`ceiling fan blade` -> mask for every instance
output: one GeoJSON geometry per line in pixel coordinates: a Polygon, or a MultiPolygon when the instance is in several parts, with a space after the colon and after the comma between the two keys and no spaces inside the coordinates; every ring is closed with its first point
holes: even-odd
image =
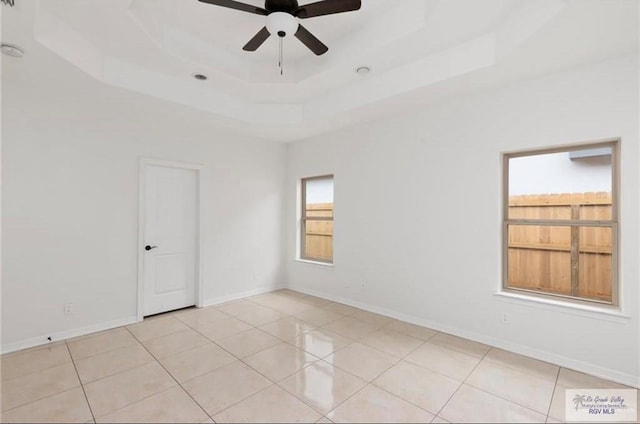
{"type": "Polygon", "coordinates": [[[300,6],[295,12],[295,16],[302,19],[339,13],[359,10],[361,7],[361,0],[325,0],[300,6]]]}
{"type": "Polygon", "coordinates": [[[243,48],[243,50],[248,51],[255,51],[269,38],[270,34],[266,27],[265,27],[259,31],[243,48]]]}
{"type": "Polygon", "coordinates": [[[314,53],[319,56],[327,52],[329,48],[325,45],[305,28],[300,24],[297,31],[294,36],[297,38],[314,53]]]}
{"type": "Polygon", "coordinates": [[[209,4],[233,9],[265,16],[269,13],[265,9],[236,1],[232,0],[199,0],[200,2],[209,4]]]}

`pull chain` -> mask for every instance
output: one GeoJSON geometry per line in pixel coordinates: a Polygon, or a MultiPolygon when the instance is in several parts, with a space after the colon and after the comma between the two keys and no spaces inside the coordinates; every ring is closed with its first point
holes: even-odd
{"type": "Polygon", "coordinates": [[[279,40],[279,58],[278,67],[279,65],[281,75],[283,75],[283,66],[284,68],[283,59],[283,41],[284,37],[280,37],[279,40]]]}

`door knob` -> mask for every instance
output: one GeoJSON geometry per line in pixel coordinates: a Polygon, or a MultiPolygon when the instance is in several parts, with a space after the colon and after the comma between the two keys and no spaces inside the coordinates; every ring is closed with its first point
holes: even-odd
{"type": "Polygon", "coordinates": [[[145,248],[146,251],[149,251],[158,247],[159,246],[156,246],[146,245],[145,248]]]}

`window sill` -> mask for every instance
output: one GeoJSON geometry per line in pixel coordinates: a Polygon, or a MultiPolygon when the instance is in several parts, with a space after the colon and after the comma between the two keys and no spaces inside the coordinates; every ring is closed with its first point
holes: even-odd
{"type": "Polygon", "coordinates": [[[623,313],[619,307],[595,306],[535,296],[517,293],[503,291],[499,291],[494,293],[502,301],[554,311],[596,319],[620,323],[628,323],[630,319],[629,315],[623,313]]]}
{"type": "Polygon", "coordinates": [[[323,262],[297,258],[295,261],[298,262],[316,265],[332,268],[334,267],[334,264],[332,263],[323,262]]]}

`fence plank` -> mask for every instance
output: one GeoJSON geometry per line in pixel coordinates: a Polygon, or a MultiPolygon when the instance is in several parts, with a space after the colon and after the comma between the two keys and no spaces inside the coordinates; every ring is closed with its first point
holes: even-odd
{"type": "MultiPolygon", "coordinates": [[[[333,257],[333,221],[324,221],[306,220],[305,245],[305,257],[313,258],[327,261],[331,261],[333,257]]],[[[321,211],[328,213],[323,216],[332,216],[333,211],[327,209],[327,204],[321,204],[318,208],[314,208],[314,211],[323,210],[321,211]]],[[[308,210],[312,206],[316,207],[317,205],[307,205],[308,210]]]]}
{"type": "MultiPolygon", "coordinates": [[[[509,286],[565,295],[577,294],[582,297],[607,301],[611,301],[612,267],[612,230],[607,227],[579,227],[573,234],[570,226],[522,226],[512,225],[509,231],[508,272],[509,286]],[[572,281],[572,253],[577,266],[572,281]]],[[[510,197],[508,214],[510,219],[560,219],[611,220],[611,193],[570,193],[543,195],[519,195],[510,197]]],[[[312,219],[307,221],[305,238],[307,256],[330,261],[333,256],[333,221],[316,221],[312,219]]],[[[307,205],[308,217],[333,217],[333,203],[307,205]]]]}
{"type": "MultiPolygon", "coordinates": [[[[612,267],[612,228],[604,227],[533,226],[520,226],[514,225],[509,227],[509,262],[508,273],[510,286],[566,295],[571,295],[607,301],[611,301],[612,267]]],[[[543,219],[610,220],[612,216],[611,193],[573,193],[540,195],[526,195],[510,196],[508,215],[510,219],[543,219]]]]}

